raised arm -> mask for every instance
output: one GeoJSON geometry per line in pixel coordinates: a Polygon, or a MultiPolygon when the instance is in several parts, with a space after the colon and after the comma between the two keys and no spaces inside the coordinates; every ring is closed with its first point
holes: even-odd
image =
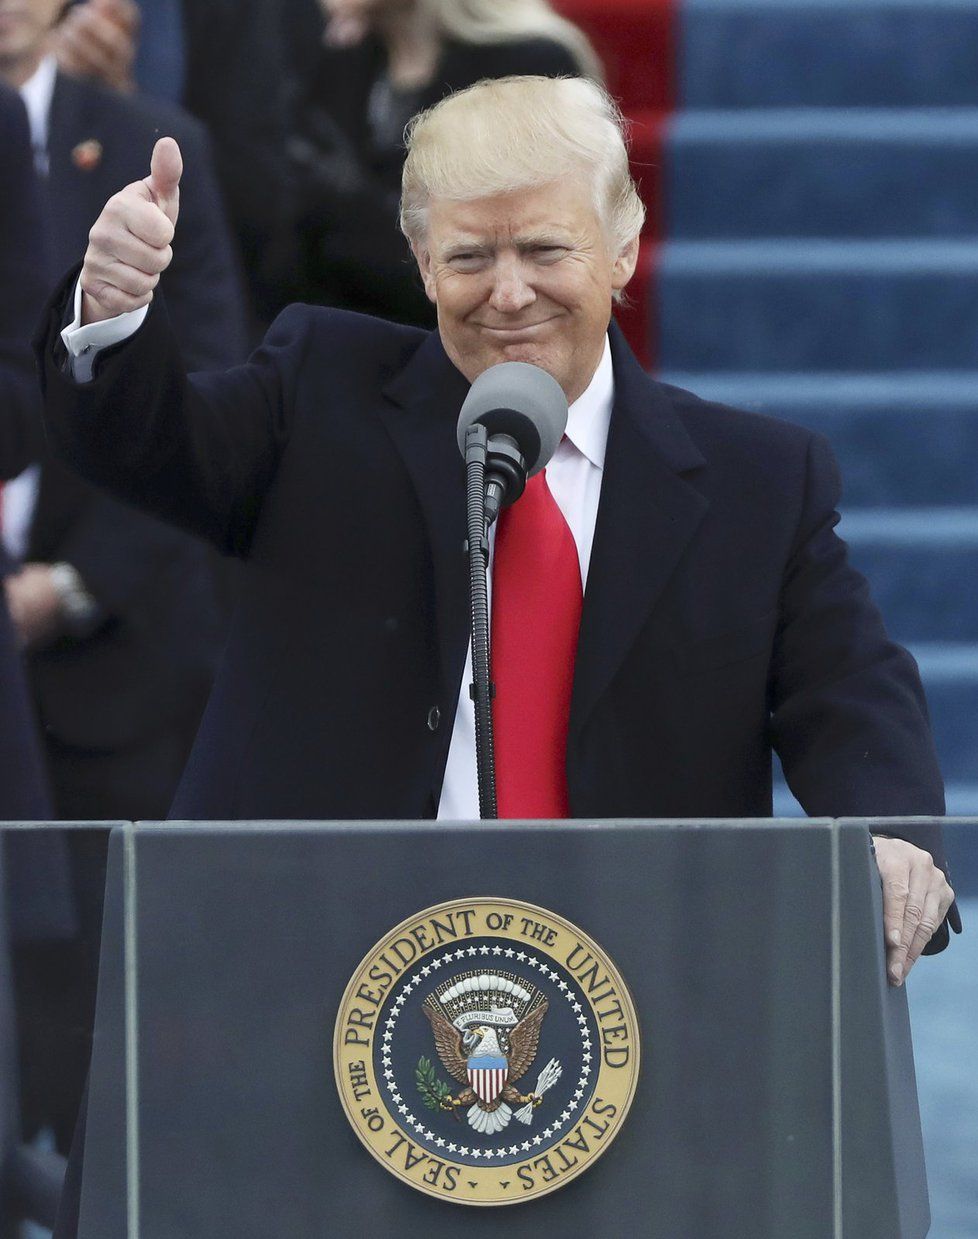
{"type": "Polygon", "coordinates": [[[257,516],[286,441],[293,408],[292,390],[309,323],[302,311],[286,311],[270,331],[265,342],[245,366],[188,378],[158,285],[180,240],[176,234],[182,161],[177,143],[166,137],[155,145],[148,177],[127,186],[109,200],[92,229],[79,279],[70,278],[53,300],[37,346],[49,438],[56,451],[81,474],[114,495],[211,540],[226,552],[247,555],[257,516]]]}

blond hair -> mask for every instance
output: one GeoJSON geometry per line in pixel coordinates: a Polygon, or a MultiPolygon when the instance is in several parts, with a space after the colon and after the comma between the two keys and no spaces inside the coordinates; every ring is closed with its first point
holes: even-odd
{"type": "Polygon", "coordinates": [[[468,200],[549,184],[570,173],[585,171],[592,179],[596,209],[610,241],[621,250],[639,234],[646,213],[629,170],[624,121],[614,101],[602,87],[587,79],[524,76],[486,80],[452,95],[412,119],[405,133],[407,155],[402,177],[400,227],[412,245],[422,242],[427,229],[427,207],[431,198],[468,200]]]}
{"type": "Polygon", "coordinates": [[[576,61],[580,74],[600,82],[604,80],[602,65],[586,35],[574,24],[554,11],[548,0],[423,0],[424,6],[438,30],[444,35],[459,42],[473,44],[489,44],[536,38],[548,39],[563,46],[576,61]]]}

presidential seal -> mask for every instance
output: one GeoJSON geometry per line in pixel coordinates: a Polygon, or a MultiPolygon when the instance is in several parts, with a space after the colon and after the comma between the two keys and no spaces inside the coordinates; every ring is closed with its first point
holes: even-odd
{"type": "Polygon", "coordinates": [[[454,901],[426,909],[396,927],[366,955],[344,992],[334,1031],[334,1068],[342,1105],[361,1142],[388,1171],[417,1189],[440,1198],[470,1205],[502,1205],[533,1199],[562,1186],[586,1169],[612,1142],[626,1116],[634,1094],[639,1066],[639,1031],[632,1000],[614,964],[594,941],[567,920],[537,906],[509,900],[486,898],[454,901]]]}

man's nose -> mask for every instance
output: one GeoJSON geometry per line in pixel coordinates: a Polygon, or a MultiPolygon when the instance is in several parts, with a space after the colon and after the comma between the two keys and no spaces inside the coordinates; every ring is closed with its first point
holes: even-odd
{"type": "Polygon", "coordinates": [[[511,313],[519,310],[532,303],[535,298],[535,292],[526,278],[522,263],[517,259],[501,259],[496,264],[490,302],[493,309],[505,313],[511,313]]]}

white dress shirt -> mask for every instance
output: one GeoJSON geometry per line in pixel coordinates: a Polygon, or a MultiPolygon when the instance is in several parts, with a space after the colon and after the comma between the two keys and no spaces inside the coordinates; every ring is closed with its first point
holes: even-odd
{"type": "Polygon", "coordinates": [[[40,465],[32,464],[13,479],[0,485],[0,533],[4,547],[9,555],[18,562],[24,560],[28,551],[30,532],[38,492],[40,465]]]}
{"type": "MultiPolygon", "coordinates": [[[[565,435],[546,469],[547,484],[572,533],[578,552],[582,584],[586,585],[602,479],[607,439],[614,393],[613,369],[609,342],[606,337],[602,358],[588,388],[569,408],[565,435]]],[[[436,816],[441,820],[479,820],[474,704],[468,694],[472,679],[472,655],[470,642],[459,694],[445,775],[436,816]]]]}
{"type": "Polygon", "coordinates": [[[28,117],[32,145],[37,171],[42,175],[47,175],[47,154],[50,112],[57,72],[57,63],[54,55],[43,58],[35,72],[19,89],[28,117]]]}
{"type": "Polygon", "coordinates": [[[92,379],[94,361],[101,350],[124,341],[136,332],[143,322],[148,312],[148,305],[98,322],[82,326],[82,293],[80,279],[75,285],[72,321],[62,330],[61,337],[67,351],[73,379],[81,384],[92,379]]]}

